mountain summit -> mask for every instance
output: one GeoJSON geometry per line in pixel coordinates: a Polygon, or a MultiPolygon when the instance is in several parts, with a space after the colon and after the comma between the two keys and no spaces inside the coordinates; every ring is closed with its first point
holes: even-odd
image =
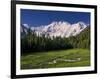
{"type": "MultiPolygon", "coordinates": [[[[56,37],[61,36],[62,37],[66,37],[75,36],[81,33],[87,26],[84,22],[79,22],[72,24],[69,23],[64,21],[58,21],[60,22],[55,21],[50,24],[36,27],[30,27],[31,31],[35,31],[36,34],[40,36],[41,35],[43,35],[53,37],[53,36],[56,37]]],[[[28,28],[29,30],[29,26],[27,24],[23,24],[22,26],[21,24],[21,30],[23,29],[24,31],[25,29],[24,34],[26,32],[27,33],[28,28]]],[[[23,32],[21,31],[21,35],[23,32]]]]}

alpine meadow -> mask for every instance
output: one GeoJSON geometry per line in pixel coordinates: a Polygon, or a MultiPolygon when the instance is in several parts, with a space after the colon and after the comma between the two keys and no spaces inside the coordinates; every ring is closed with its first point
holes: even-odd
{"type": "Polygon", "coordinates": [[[21,12],[21,27],[20,31],[21,37],[21,69],[37,69],[50,68],[54,68],[73,67],[83,67],[90,66],[90,56],[91,38],[90,40],[91,32],[90,17],[90,13],[88,12],[79,12],[61,11],[54,11],[38,10],[34,10],[22,9],[21,12]]]}

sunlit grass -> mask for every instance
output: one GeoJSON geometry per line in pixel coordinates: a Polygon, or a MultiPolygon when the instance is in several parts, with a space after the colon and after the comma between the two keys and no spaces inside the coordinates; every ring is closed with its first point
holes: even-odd
{"type": "Polygon", "coordinates": [[[21,69],[33,69],[48,68],[57,68],[61,67],[59,68],[64,67],[78,67],[89,66],[90,64],[90,51],[87,49],[69,49],[71,50],[66,50],[54,51],[44,52],[30,53],[26,55],[21,56],[21,69]],[[77,59],[79,58],[80,60],[77,59]]]}

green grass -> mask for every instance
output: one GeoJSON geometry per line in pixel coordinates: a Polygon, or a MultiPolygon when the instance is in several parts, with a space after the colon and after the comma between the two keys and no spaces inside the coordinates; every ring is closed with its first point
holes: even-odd
{"type": "Polygon", "coordinates": [[[79,67],[86,66],[90,66],[90,51],[87,49],[69,49],[71,50],[66,50],[54,51],[44,52],[30,53],[26,55],[21,56],[21,69],[34,69],[49,68],[54,68],[69,67],[79,67]],[[53,62],[56,61],[56,63],[53,62]]]}

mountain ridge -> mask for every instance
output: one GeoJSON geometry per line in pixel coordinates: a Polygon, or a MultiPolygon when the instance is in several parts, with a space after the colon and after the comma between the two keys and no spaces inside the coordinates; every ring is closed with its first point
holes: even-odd
{"type": "Polygon", "coordinates": [[[84,22],[79,21],[79,22],[72,24],[68,23],[70,22],[64,21],[53,21],[53,22],[47,25],[43,25],[36,27],[32,26],[34,27],[31,27],[27,24],[22,24],[21,27],[21,35],[23,32],[22,31],[23,29],[25,34],[26,32],[26,35],[29,28],[32,32],[35,32],[38,36],[45,35],[47,38],[47,36],[54,37],[60,37],[58,36],[69,38],[67,37],[74,36],[75,36],[81,33],[87,26],[84,22]]]}

